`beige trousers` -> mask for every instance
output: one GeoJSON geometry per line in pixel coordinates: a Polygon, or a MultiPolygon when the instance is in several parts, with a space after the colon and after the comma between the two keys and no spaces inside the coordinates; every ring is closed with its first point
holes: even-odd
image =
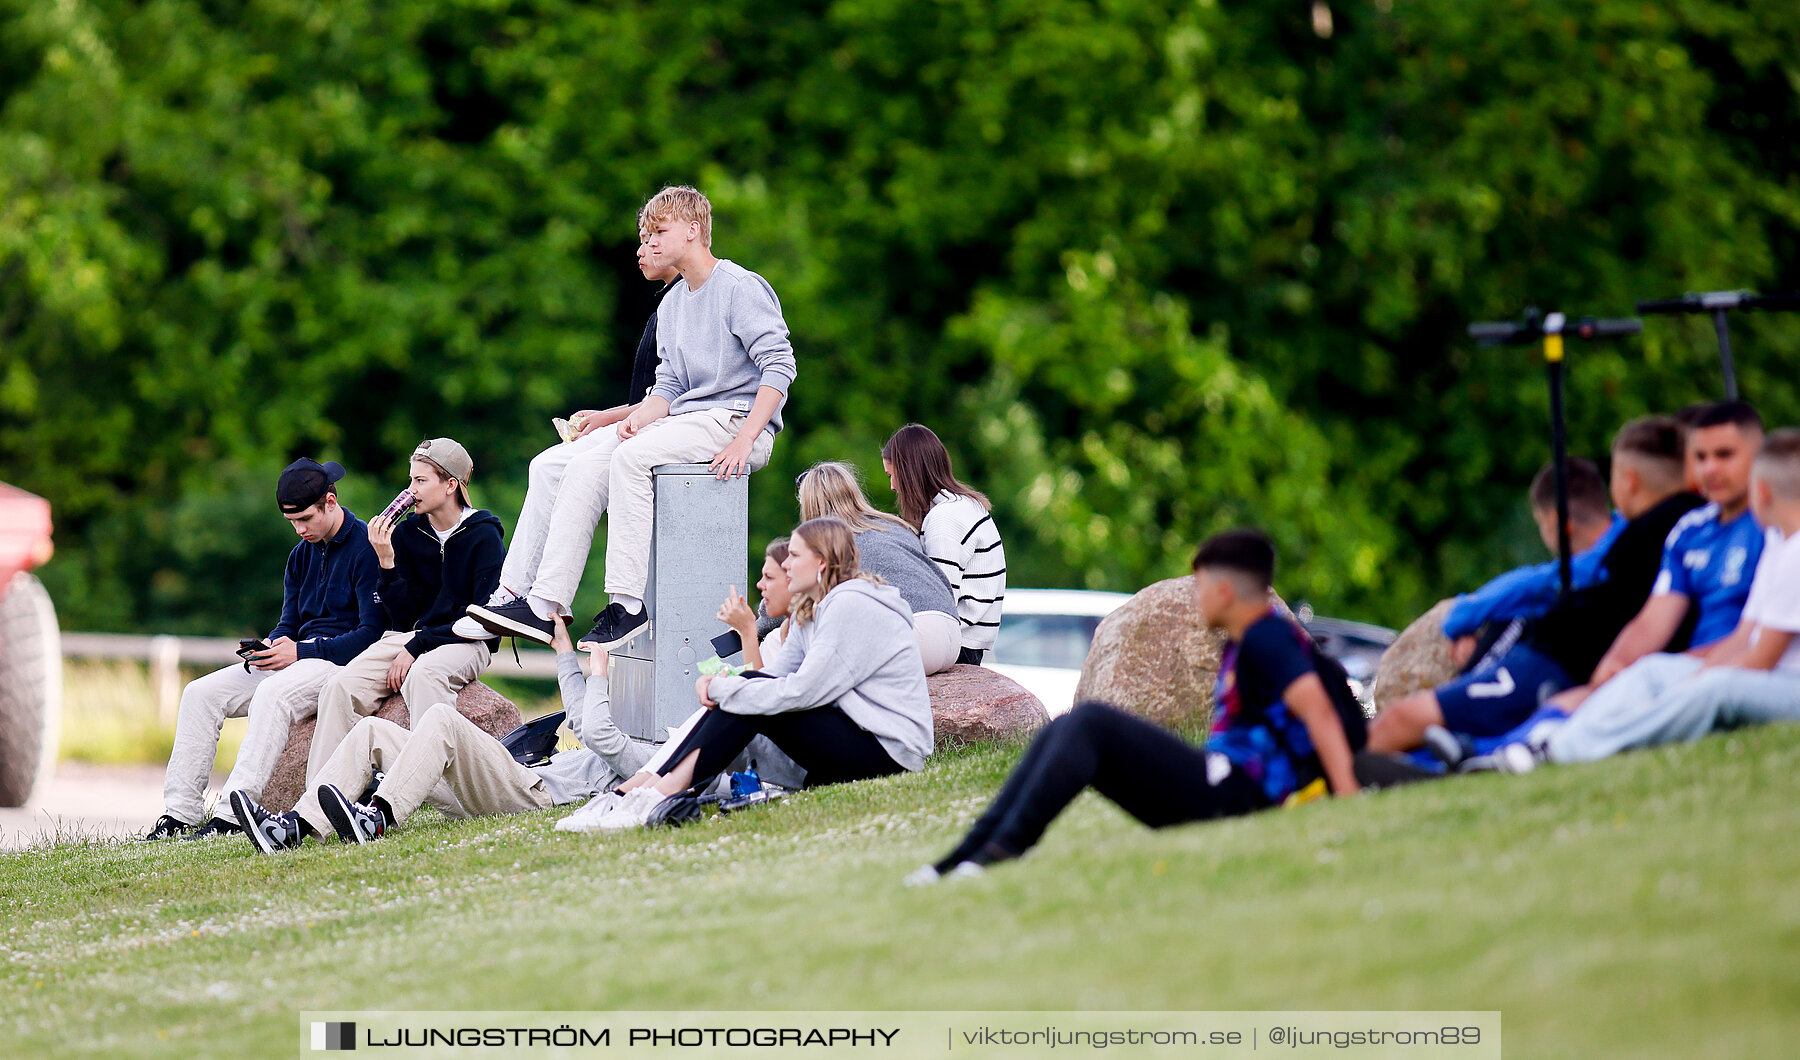
{"type": "Polygon", "coordinates": [[[364,790],[377,768],[386,774],[376,794],[386,802],[397,823],[405,821],[444,782],[464,812],[471,815],[505,814],[549,807],[553,802],[536,774],[513,759],[500,742],[461,715],[452,703],[442,702],[428,708],[410,731],[384,719],[367,716],[358,721],[320,770],[295,807],[300,816],[323,836],[333,832],[316,795],[319,785],[332,784],[353,800],[364,790]]]}
{"type": "MultiPolygon", "coordinates": [[[[645,594],[654,521],[653,467],[669,464],[706,463],[735,438],[747,417],[723,408],[672,415],[648,425],[631,439],[619,441],[614,427],[602,428],[577,441],[548,449],[532,461],[527,495],[503,569],[501,584],[511,591],[553,601],[567,612],[573,602],[602,513],[609,519],[605,565],[605,591],[642,598],[645,594]]],[[[764,430],[753,443],[749,464],[751,472],[765,467],[772,453],[774,436],[764,430]]]]}
{"type": "Polygon", "coordinates": [[[165,776],[165,812],[188,824],[201,824],[205,818],[206,792],[224,719],[250,715],[251,722],[223,792],[241,789],[258,799],[286,745],[291,724],[313,714],[322,689],[339,668],[324,659],[300,659],[281,670],[265,671],[234,664],[191,681],[182,692],[173,747],[165,776]]]}
{"type": "MultiPolygon", "coordinates": [[[[386,680],[390,665],[414,634],[409,631],[389,632],[347,664],[327,682],[319,694],[317,720],[307,763],[308,789],[315,786],[314,778],[359,718],[373,713],[381,700],[390,694],[386,680]]],[[[439,702],[454,703],[461,688],[480,677],[490,663],[492,653],[485,642],[470,642],[433,648],[414,661],[400,692],[416,725],[417,713],[439,702]]]]}

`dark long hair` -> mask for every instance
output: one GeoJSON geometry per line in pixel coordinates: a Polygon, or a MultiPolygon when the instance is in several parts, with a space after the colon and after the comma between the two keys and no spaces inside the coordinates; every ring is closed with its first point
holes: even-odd
{"type": "Polygon", "coordinates": [[[922,530],[923,521],[939,492],[946,491],[973,499],[991,512],[993,506],[985,495],[955,478],[947,450],[937,435],[925,425],[907,424],[894,433],[883,447],[881,455],[892,469],[901,517],[916,529],[922,530]]]}

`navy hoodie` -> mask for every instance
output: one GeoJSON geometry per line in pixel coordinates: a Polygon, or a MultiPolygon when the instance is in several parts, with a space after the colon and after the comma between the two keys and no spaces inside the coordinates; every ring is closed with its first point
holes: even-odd
{"type": "Polygon", "coordinates": [[[291,550],[285,569],[283,610],[277,626],[267,635],[270,640],[283,636],[294,639],[299,659],[320,658],[338,665],[345,664],[378,639],[384,627],[384,615],[375,595],[381,571],[364,522],[344,507],[341,527],[334,537],[318,545],[302,540],[291,550]]]}
{"type": "Polygon", "coordinates": [[[405,648],[415,658],[444,644],[467,643],[450,631],[472,603],[486,602],[498,586],[505,553],[502,524],[490,511],[478,509],[469,512],[441,545],[425,514],[414,514],[394,529],[391,540],[395,551],[395,567],[379,571],[379,601],[386,611],[388,630],[417,630],[405,648]]]}

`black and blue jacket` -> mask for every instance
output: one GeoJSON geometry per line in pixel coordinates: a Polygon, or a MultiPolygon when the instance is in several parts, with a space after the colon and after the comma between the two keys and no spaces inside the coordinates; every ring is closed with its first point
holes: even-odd
{"type": "Polygon", "coordinates": [[[267,634],[269,640],[285,636],[295,641],[298,659],[321,658],[338,665],[345,664],[378,639],[386,623],[376,594],[381,572],[364,522],[344,507],[341,528],[330,540],[317,544],[301,540],[291,551],[285,569],[283,610],[277,626],[267,634]]]}
{"type": "Polygon", "coordinates": [[[467,643],[450,631],[453,623],[464,616],[470,604],[488,601],[498,586],[505,554],[502,523],[490,511],[478,509],[471,511],[441,544],[426,515],[413,514],[394,529],[391,540],[395,551],[395,567],[379,570],[379,600],[387,615],[387,630],[416,630],[405,649],[415,658],[444,644],[467,643]]]}

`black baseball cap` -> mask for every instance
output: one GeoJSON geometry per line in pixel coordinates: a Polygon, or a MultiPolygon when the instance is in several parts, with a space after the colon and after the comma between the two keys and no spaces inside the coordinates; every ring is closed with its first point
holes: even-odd
{"type": "Polygon", "coordinates": [[[295,461],[283,470],[278,481],[277,492],[278,507],[285,513],[300,512],[317,504],[326,494],[329,487],[345,475],[345,468],[334,460],[321,464],[309,458],[302,458],[295,461]]]}

